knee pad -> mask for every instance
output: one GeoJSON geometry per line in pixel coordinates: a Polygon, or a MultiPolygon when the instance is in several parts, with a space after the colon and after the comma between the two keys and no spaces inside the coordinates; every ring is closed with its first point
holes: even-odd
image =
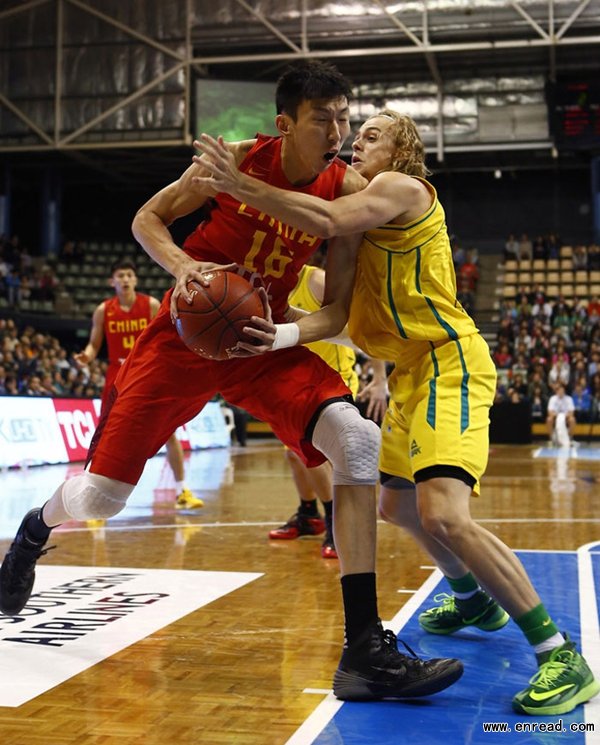
{"type": "Polygon", "coordinates": [[[65,510],[75,520],[104,519],[114,516],[122,510],[129,496],[134,489],[134,485],[132,485],[85,471],[64,483],[62,490],[62,499],[65,510]]]}
{"type": "Polygon", "coordinates": [[[333,485],[353,485],[376,484],[378,477],[378,464],[381,435],[380,429],[373,421],[363,418],[354,405],[345,402],[337,401],[325,407],[315,426],[312,440],[312,444],[326,456],[333,466],[333,485]]]}

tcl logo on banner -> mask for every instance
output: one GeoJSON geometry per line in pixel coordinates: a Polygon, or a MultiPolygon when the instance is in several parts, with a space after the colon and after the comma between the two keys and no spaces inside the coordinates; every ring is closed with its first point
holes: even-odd
{"type": "Polygon", "coordinates": [[[80,460],[85,460],[90,443],[98,422],[98,415],[96,401],[83,399],[52,399],[66,450],[68,454],[69,461],[80,460]]]}
{"type": "MultiPolygon", "coordinates": [[[[43,397],[0,397],[0,467],[9,467],[73,462],[85,460],[100,415],[100,399],[54,399],[43,397]]],[[[179,428],[177,434],[185,450],[228,446],[230,442],[229,432],[226,426],[222,410],[218,402],[212,401],[190,422],[184,427],[179,428]]]]}

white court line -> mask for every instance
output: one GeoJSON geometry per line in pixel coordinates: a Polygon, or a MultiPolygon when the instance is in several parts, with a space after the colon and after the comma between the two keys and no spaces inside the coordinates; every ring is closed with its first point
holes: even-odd
{"type": "MultiPolygon", "coordinates": [[[[344,702],[336,699],[332,692],[327,692],[326,697],[284,745],[310,745],[314,741],[333,718],[344,702]]],[[[431,575],[399,611],[390,622],[384,622],[385,627],[390,627],[396,634],[405,625],[419,606],[437,584],[443,574],[436,568],[431,575]]],[[[306,691],[317,692],[314,688],[306,691]]]]}
{"type": "MultiPolygon", "coordinates": [[[[577,550],[579,582],[580,621],[581,627],[581,645],[582,653],[597,678],[600,677],[600,628],[592,562],[591,557],[594,548],[600,548],[600,542],[592,542],[582,546],[577,550]]],[[[584,714],[586,723],[593,723],[596,728],[595,732],[586,733],[585,738],[586,745],[598,745],[600,741],[600,698],[597,697],[589,703],[584,705],[584,714]]]]}
{"type": "MultiPolygon", "coordinates": [[[[78,527],[66,528],[62,528],[54,532],[53,535],[78,532],[93,532],[97,530],[116,531],[139,531],[152,530],[175,529],[190,526],[205,528],[253,527],[268,527],[282,524],[280,520],[275,522],[236,522],[228,523],[224,522],[206,523],[199,522],[181,523],[166,523],[161,525],[147,524],[134,525],[130,524],[118,525],[111,525],[108,523],[100,528],[78,527]]],[[[193,517],[194,515],[186,514],[181,517],[193,517]]]]}
{"type": "Polygon", "coordinates": [[[569,524],[576,523],[600,523],[600,518],[503,518],[501,519],[487,518],[485,519],[476,519],[476,523],[502,523],[507,524],[514,523],[518,524],[519,523],[525,524],[530,523],[543,523],[560,524],[565,523],[569,524]]]}
{"type": "Polygon", "coordinates": [[[319,735],[326,726],[333,718],[344,702],[335,698],[332,692],[329,692],[326,697],[293,735],[287,740],[285,745],[310,745],[319,735]]]}
{"type": "Polygon", "coordinates": [[[331,689],[306,688],[303,691],[303,693],[312,694],[323,695],[327,695],[331,693],[331,689]]]}
{"type": "Polygon", "coordinates": [[[443,577],[442,572],[436,568],[428,578],[390,621],[383,624],[389,627],[397,634],[410,619],[422,603],[443,577]]]}
{"type": "MultiPolygon", "coordinates": [[[[477,523],[505,524],[569,524],[580,523],[591,524],[600,523],[600,518],[498,518],[477,519],[477,523]]],[[[181,524],[167,523],[161,525],[147,524],[136,524],[112,525],[108,523],[100,529],[111,531],[139,531],[173,529],[185,527],[181,524]]],[[[281,524],[281,520],[266,522],[218,522],[210,523],[194,522],[188,524],[204,528],[226,528],[269,527],[281,524]]],[[[97,530],[97,528],[91,528],[83,527],[62,528],[53,534],[61,533],[82,532],[97,530]]],[[[184,514],[178,513],[182,517],[200,517],[189,513],[184,514]]],[[[383,525],[385,521],[377,521],[383,525]]]]}

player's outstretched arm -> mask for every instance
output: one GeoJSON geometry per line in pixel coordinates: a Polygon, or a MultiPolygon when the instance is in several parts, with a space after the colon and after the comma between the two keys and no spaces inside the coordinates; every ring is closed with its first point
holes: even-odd
{"type": "Polygon", "coordinates": [[[380,173],[360,192],[360,186],[368,183],[349,168],[345,181],[346,195],[330,201],[315,196],[277,188],[242,173],[237,169],[228,147],[220,136],[217,140],[204,133],[194,144],[203,154],[192,159],[198,164],[202,163],[205,170],[210,171],[210,176],[198,175],[192,177],[194,183],[203,188],[209,188],[230,193],[235,198],[265,212],[273,217],[319,237],[328,238],[362,232],[387,223],[414,208],[423,195],[423,187],[415,179],[400,173],[388,171],[380,173]]]}
{"type": "MultiPolygon", "coordinates": [[[[187,286],[190,279],[207,286],[210,282],[201,273],[218,267],[214,264],[194,261],[174,243],[168,227],[179,218],[192,213],[204,205],[208,198],[215,195],[215,190],[209,186],[193,182],[194,176],[203,176],[209,174],[201,163],[194,163],[176,181],[162,189],[140,208],[134,217],[132,228],[133,235],[152,259],[175,278],[175,285],[171,300],[171,316],[177,318],[177,298],[181,296],[187,302],[191,304],[193,296],[187,286]]],[[[242,159],[253,141],[247,141],[242,143],[232,143],[230,147],[235,160],[242,159]]]]}
{"type": "Polygon", "coordinates": [[[96,308],[92,317],[92,325],[88,342],[85,348],[82,352],[75,354],[73,358],[79,367],[84,367],[93,361],[97,356],[103,343],[104,335],[104,302],[101,302],[96,308]]]}
{"type": "Polygon", "coordinates": [[[387,384],[386,365],[385,360],[369,359],[366,364],[370,364],[373,375],[372,379],[357,395],[357,400],[367,402],[366,417],[373,419],[376,423],[381,423],[387,409],[388,388],[387,384]]]}
{"type": "Polygon", "coordinates": [[[334,238],[329,242],[325,272],[325,284],[321,309],[297,321],[300,330],[299,343],[307,343],[324,339],[333,339],[344,332],[348,319],[356,269],[356,260],[362,239],[362,234],[334,238]]]}
{"type": "Polygon", "coordinates": [[[354,281],[356,257],[362,236],[355,236],[335,239],[330,243],[328,251],[324,298],[322,308],[315,312],[303,315],[292,322],[281,324],[273,324],[269,319],[251,318],[252,326],[243,327],[244,332],[255,339],[255,344],[239,342],[233,350],[231,356],[240,357],[251,356],[292,346],[335,337],[342,331],[347,323],[354,281]]]}

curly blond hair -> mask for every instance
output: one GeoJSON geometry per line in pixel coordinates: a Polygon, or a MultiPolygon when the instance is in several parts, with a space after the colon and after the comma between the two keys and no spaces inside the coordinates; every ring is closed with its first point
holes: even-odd
{"type": "Polygon", "coordinates": [[[384,116],[393,120],[395,124],[389,131],[397,150],[392,162],[392,170],[401,172],[408,175],[425,178],[431,174],[425,164],[425,148],[415,123],[412,118],[391,109],[384,109],[374,116],[384,116]]]}

